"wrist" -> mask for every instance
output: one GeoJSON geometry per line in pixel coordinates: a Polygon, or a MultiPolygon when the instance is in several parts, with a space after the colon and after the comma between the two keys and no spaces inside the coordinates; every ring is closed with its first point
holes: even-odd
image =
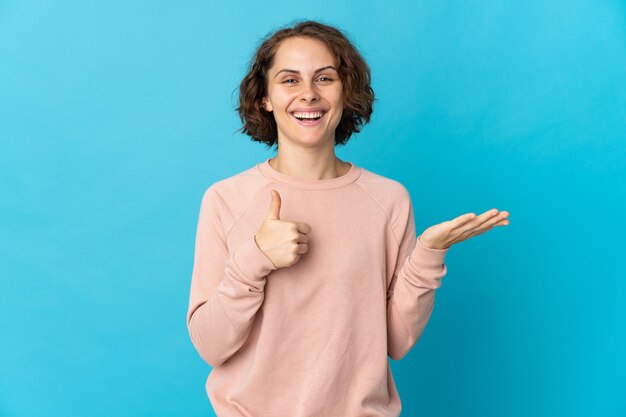
{"type": "Polygon", "coordinates": [[[417,238],[421,245],[428,249],[441,250],[449,249],[443,245],[436,242],[432,242],[428,240],[422,238],[422,235],[417,238]]]}

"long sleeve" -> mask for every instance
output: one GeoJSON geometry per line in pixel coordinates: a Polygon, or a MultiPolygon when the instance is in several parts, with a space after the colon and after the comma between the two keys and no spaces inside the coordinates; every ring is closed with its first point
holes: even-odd
{"type": "Polygon", "coordinates": [[[259,249],[253,236],[233,251],[229,252],[226,239],[227,231],[226,227],[233,224],[232,216],[224,201],[213,187],[209,187],[203,195],[197,227],[192,277],[187,318],[187,325],[192,343],[202,358],[213,367],[219,366],[239,350],[247,338],[255,315],[264,300],[264,290],[267,275],[275,268],[270,259],[259,249]]]}
{"type": "Polygon", "coordinates": [[[441,279],[447,272],[446,266],[443,262],[447,249],[440,250],[425,247],[416,237],[413,209],[410,197],[406,191],[405,197],[399,206],[395,216],[392,220],[392,227],[396,232],[396,236],[398,240],[398,254],[395,268],[390,287],[387,293],[387,324],[388,356],[395,360],[401,360],[418,341],[424,330],[432,312],[434,305],[435,290],[441,286],[441,279]]]}

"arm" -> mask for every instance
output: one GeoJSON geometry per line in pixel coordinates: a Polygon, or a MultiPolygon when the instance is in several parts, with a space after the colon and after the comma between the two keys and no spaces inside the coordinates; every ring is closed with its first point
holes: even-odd
{"type": "Polygon", "coordinates": [[[187,325],[192,343],[202,358],[213,367],[220,365],[237,352],[247,338],[255,315],[264,300],[264,288],[267,276],[275,267],[266,255],[259,249],[253,236],[231,253],[228,250],[225,237],[224,224],[230,213],[219,195],[211,186],[204,194],[201,205],[196,235],[194,262],[192,275],[189,304],[187,315],[187,325]]]}
{"type": "Polygon", "coordinates": [[[395,360],[401,360],[416,343],[422,334],[433,310],[435,290],[441,286],[441,279],[447,272],[447,268],[443,262],[447,249],[440,250],[426,247],[416,237],[413,209],[410,198],[407,191],[405,199],[398,211],[396,219],[392,221],[392,228],[398,240],[398,255],[390,287],[387,293],[387,320],[388,356],[395,360]]]}

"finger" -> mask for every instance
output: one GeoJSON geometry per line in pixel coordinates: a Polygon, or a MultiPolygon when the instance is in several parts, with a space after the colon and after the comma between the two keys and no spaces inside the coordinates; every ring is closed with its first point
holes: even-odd
{"type": "Polygon", "coordinates": [[[308,224],[301,222],[295,222],[297,227],[298,232],[306,234],[308,234],[311,232],[311,228],[308,224]]]}
{"type": "Polygon", "coordinates": [[[308,245],[306,244],[298,244],[298,248],[297,253],[299,254],[303,254],[307,252],[308,250],[308,245]]]}
{"type": "Polygon", "coordinates": [[[496,208],[489,210],[477,217],[475,225],[481,226],[487,223],[491,225],[501,220],[509,214],[505,211],[499,212],[496,208]]]}
{"type": "Polygon", "coordinates": [[[457,226],[456,231],[462,234],[473,234],[487,229],[490,226],[485,226],[485,223],[489,221],[494,219],[497,221],[499,220],[497,216],[498,212],[497,209],[492,209],[464,223],[457,226]]]}
{"type": "Polygon", "coordinates": [[[504,220],[506,220],[508,213],[497,213],[499,214],[493,216],[483,223],[480,226],[479,230],[486,230],[498,225],[504,220]]]}
{"type": "Polygon", "coordinates": [[[273,219],[277,220],[281,218],[280,217],[281,199],[279,193],[275,190],[271,190],[271,198],[270,207],[268,213],[266,217],[268,219],[273,219]]]}
{"type": "Polygon", "coordinates": [[[474,226],[475,228],[468,230],[472,236],[483,233],[492,228],[499,225],[503,225],[508,224],[508,220],[505,220],[509,213],[505,212],[501,212],[493,216],[482,223],[474,226]]]}
{"type": "Polygon", "coordinates": [[[496,216],[495,217],[495,225],[508,224],[509,222],[509,218],[508,220],[509,213],[507,212],[501,212],[496,216]]]}
{"type": "Polygon", "coordinates": [[[302,233],[298,233],[298,237],[296,241],[298,243],[308,243],[309,239],[309,235],[302,233]]]}
{"type": "Polygon", "coordinates": [[[467,224],[476,218],[476,215],[473,213],[468,213],[464,215],[462,215],[453,220],[453,229],[456,228],[460,227],[467,224]]]}
{"type": "Polygon", "coordinates": [[[507,225],[510,223],[508,219],[509,213],[506,211],[502,211],[496,215],[493,220],[493,223],[490,224],[493,226],[498,226],[507,225]]]}
{"type": "Polygon", "coordinates": [[[503,226],[511,224],[509,223],[511,222],[507,219],[504,219],[502,220],[495,225],[496,226],[503,226]]]}

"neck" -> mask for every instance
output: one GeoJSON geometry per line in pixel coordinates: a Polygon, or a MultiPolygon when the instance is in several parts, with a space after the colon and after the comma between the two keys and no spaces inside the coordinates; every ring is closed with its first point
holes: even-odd
{"type": "Polygon", "coordinates": [[[304,156],[288,157],[283,156],[279,153],[274,157],[269,160],[270,166],[277,171],[290,176],[307,179],[312,179],[319,180],[336,178],[347,173],[350,168],[350,164],[337,158],[334,153],[325,158],[319,157],[308,157],[304,156]]]}

